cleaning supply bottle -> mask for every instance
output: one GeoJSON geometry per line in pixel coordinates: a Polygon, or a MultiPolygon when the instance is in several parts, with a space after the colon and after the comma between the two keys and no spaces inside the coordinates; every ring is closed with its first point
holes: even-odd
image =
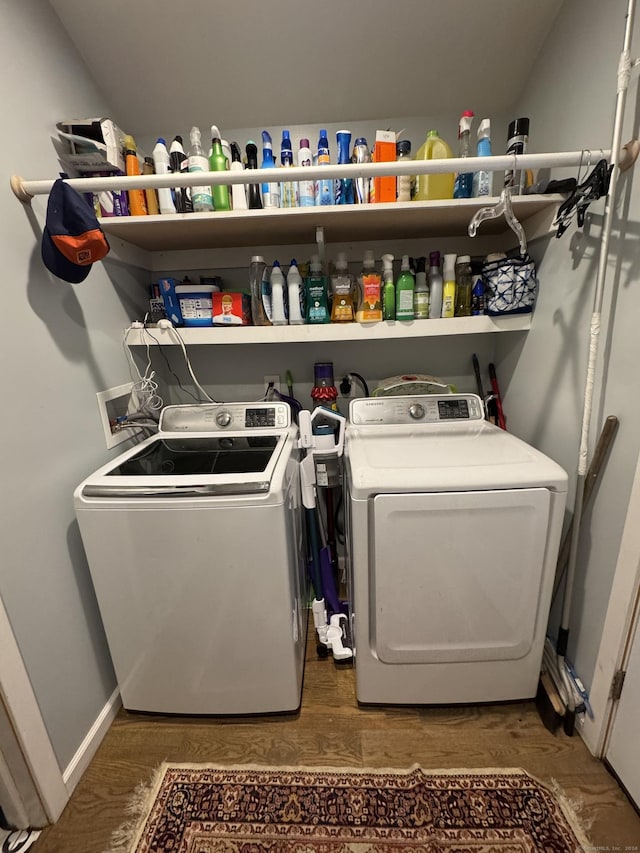
{"type": "Polygon", "coordinates": [[[482,265],[477,263],[475,271],[472,264],[473,282],[471,304],[471,312],[472,316],[479,316],[485,314],[486,308],[485,286],[482,276],[482,265]]]}
{"type": "MultiPolygon", "coordinates": [[[[528,144],[529,126],[530,123],[529,118],[523,117],[515,120],[510,123],[508,129],[508,137],[506,155],[517,155],[526,153],[528,144]]],[[[504,183],[504,188],[510,187],[512,195],[518,195],[524,192],[526,173],[524,169],[515,171],[511,169],[505,170],[504,183]]]]}
{"type": "MultiPolygon", "coordinates": [[[[156,188],[145,188],[144,192],[148,215],[155,215],[159,214],[158,198],[156,188]]],[[[152,157],[145,157],[142,170],[143,175],[151,175],[155,174],[154,162],[152,157]]]]}
{"type": "Polygon", "coordinates": [[[273,264],[270,276],[271,289],[272,323],[274,326],[287,324],[287,318],[285,308],[285,279],[280,266],[279,261],[275,260],[273,264]]]}
{"type": "Polygon", "coordinates": [[[440,267],[441,260],[441,256],[439,251],[430,252],[429,287],[430,294],[429,319],[440,318],[442,311],[443,289],[443,279],[440,267]]]}
{"type": "Polygon", "coordinates": [[[414,292],[415,282],[411,269],[408,255],[403,255],[401,267],[401,273],[396,284],[396,319],[400,321],[410,321],[414,320],[414,292]]]}
{"type": "Polygon", "coordinates": [[[414,294],[413,298],[414,304],[414,315],[415,319],[428,319],[429,315],[429,288],[427,282],[426,257],[422,256],[416,260],[416,270],[414,294]]]}
{"type": "Polygon", "coordinates": [[[471,316],[471,308],[473,281],[470,256],[464,255],[458,257],[455,266],[455,272],[456,286],[454,316],[461,317],[471,316]]]}
{"type": "MultiPolygon", "coordinates": [[[[137,176],[141,175],[139,160],[138,160],[136,144],[132,136],[126,135],[124,139],[125,161],[125,171],[127,176],[137,176]]],[[[128,196],[130,215],[136,216],[147,215],[148,212],[144,190],[140,189],[132,189],[128,191],[128,196]]]]}
{"type": "MultiPolygon", "coordinates": [[[[231,188],[232,198],[232,206],[234,210],[244,210],[248,209],[245,185],[241,184],[233,184],[231,188]]],[[[244,171],[244,166],[242,162],[241,152],[238,143],[234,141],[230,144],[231,156],[230,170],[234,171],[244,171]]]]}
{"type": "MultiPolygon", "coordinates": [[[[439,174],[422,174],[416,176],[416,184],[415,199],[420,201],[440,199],[451,199],[453,195],[453,188],[456,175],[452,172],[439,174]]],[[[453,156],[452,151],[447,142],[440,137],[437,130],[430,130],[425,141],[416,153],[415,160],[449,159],[453,156]]]]}
{"type": "MultiPolygon", "coordinates": [[[[203,150],[201,142],[201,134],[198,126],[193,126],[190,132],[190,148],[188,158],[188,170],[190,173],[199,172],[209,172],[209,162],[203,150]]],[[[194,212],[200,212],[213,211],[213,199],[211,186],[191,186],[191,196],[194,212]]]]}
{"type": "Polygon", "coordinates": [[[455,307],[456,282],[455,277],[455,270],[456,254],[445,254],[443,265],[443,289],[441,318],[450,318],[454,317],[455,307]]]}
{"type": "MultiPolygon", "coordinates": [[[[283,181],[281,184],[281,206],[284,208],[292,208],[297,206],[296,195],[295,182],[291,181],[283,181]]],[[[289,168],[293,166],[293,155],[289,130],[283,130],[281,144],[281,163],[284,168],[289,168]]]]}
{"type": "MultiPolygon", "coordinates": [[[[248,184],[248,209],[261,209],[263,208],[259,184],[248,184]]],[[[257,151],[257,146],[253,141],[249,141],[245,147],[247,159],[247,170],[258,170],[257,151]]]]}
{"type": "MultiPolygon", "coordinates": [[[[164,138],[158,138],[152,153],[155,171],[159,175],[169,174],[171,172],[170,157],[164,138]]],[[[169,214],[176,213],[176,208],[171,187],[158,188],[158,197],[160,214],[169,214]]]]}
{"type": "Polygon", "coordinates": [[[353,277],[348,271],[348,265],[345,253],[337,253],[335,264],[335,270],[330,280],[332,298],[331,323],[353,322],[355,318],[353,299],[355,284],[353,277]]]}
{"type": "Polygon", "coordinates": [[[361,323],[378,322],[383,319],[381,296],[381,276],[375,269],[375,265],[373,252],[367,250],[364,255],[362,270],[358,280],[359,290],[359,302],[356,314],[356,320],[361,323]]]}
{"type": "MultiPolygon", "coordinates": [[[[340,178],[335,181],[335,205],[353,204],[355,200],[354,193],[354,185],[353,178],[340,178]]],[[[350,155],[350,150],[351,132],[348,130],[339,130],[336,134],[338,149],[338,164],[349,164],[351,160],[350,155]]]]}
{"type": "MultiPolygon", "coordinates": [[[[333,179],[321,179],[316,181],[315,186],[315,202],[316,206],[332,205],[334,200],[333,183],[333,179]]],[[[319,137],[317,149],[317,166],[330,165],[330,152],[326,129],[321,129],[319,133],[319,137]]]]}
{"type": "MultiPolygon", "coordinates": [[[[351,160],[354,163],[371,163],[371,154],[365,137],[358,137],[355,141],[351,160]]],[[[359,204],[368,204],[370,200],[370,188],[371,180],[368,176],[355,179],[355,201],[359,204]]]]}
{"type": "Polygon", "coordinates": [[[313,255],[310,261],[310,271],[305,283],[306,311],[306,322],[309,324],[322,324],[330,322],[330,314],[328,305],[327,282],[326,278],[323,274],[320,259],[318,255],[313,255]]]}
{"type": "MultiPolygon", "coordinates": [[[[471,151],[470,134],[474,113],[468,110],[463,112],[459,122],[458,134],[459,146],[459,158],[469,158],[471,151]]],[[[454,198],[470,198],[472,193],[473,176],[473,172],[464,172],[457,175],[455,179],[453,195],[454,198]]]]}
{"type": "MultiPolygon", "coordinates": [[[[397,202],[411,201],[412,193],[412,179],[410,175],[399,175],[397,178],[397,202]]],[[[396,161],[411,160],[411,142],[408,140],[399,140],[396,144],[396,161]]]]}
{"type": "MultiPolygon", "coordinates": [[[[313,180],[300,180],[297,185],[297,198],[298,206],[303,207],[315,206],[315,185],[313,180]]],[[[313,164],[313,156],[309,144],[308,138],[302,138],[299,143],[300,147],[297,156],[297,165],[300,167],[311,167],[313,164]]]]}
{"type": "Polygon", "coordinates": [[[251,300],[251,312],[253,325],[260,326],[268,326],[272,324],[265,311],[262,296],[262,284],[266,268],[264,257],[260,256],[252,256],[249,271],[249,277],[251,300]]]}
{"type": "MultiPolygon", "coordinates": [[[[280,185],[278,181],[261,184],[263,208],[280,208],[280,185]]],[[[277,164],[273,156],[272,143],[272,138],[267,130],[262,131],[262,159],[261,168],[266,168],[271,169],[276,168],[277,164]]]]}
{"type": "Polygon", "coordinates": [[[382,311],[384,320],[396,320],[396,290],[394,281],[393,266],[394,256],[391,254],[385,254],[381,256],[382,266],[382,277],[383,281],[382,290],[382,311]]]}
{"type": "MultiPolygon", "coordinates": [[[[222,148],[221,138],[215,137],[212,140],[212,151],[209,160],[210,170],[215,172],[222,171],[227,171],[229,168],[229,161],[222,148]]],[[[212,187],[213,204],[216,211],[231,209],[228,185],[220,184],[212,187]]]]}
{"type": "MultiPolygon", "coordinates": [[[[169,152],[171,171],[177,174],[183,174],[188,172],[188,159],[185,153],[183,145],[183,138],[177,134],[171,144],[169,152]]],[[[193,212],[190,187],[181,187],[175,189],[174,194],[176,209],[178,213],[188,213],[193,212]]]]}
{"type": "Polygon", "coordinates": [[[296,259],[291,260],[287,276],[288,304],[288,317],[290,325],[299,325],[304,323],[303,308],[303,303],[304,291],[302,279],[299,272],[296,259]]]}
{"type": "MultiPolygon", "coordinates": [[[[473,175],[472,190],[472,197],[478,197],[490,196],[493,194],[492,183],[493,173],[485,169],[477,170],[473,175]]],[[[480,123],[477,133],[477,156],[491,156],[492,154],[490,134],[491,130],[490,125],[490,119],[483,119],[480,123]]]]}

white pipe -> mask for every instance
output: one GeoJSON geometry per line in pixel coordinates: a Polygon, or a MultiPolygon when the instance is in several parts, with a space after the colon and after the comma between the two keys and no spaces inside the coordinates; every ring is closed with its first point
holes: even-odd
{"type": "MultiPolygon", "coordinates": [[[[434,160],[404,160],[381,163],[334,165],[286,168],[286,180],[313,180],[325,178],[343,178],[374,177],[378,175],[410,175],[476,171],[482,169],[495,172],[513,170],[564,167],[580,167],[596,157],[610,161],[611,150],[593,150],[539,154],[501,155],[486,157],[454,158],[434,160]]],[[[252,170],[186,173],[174,173],[155,175],[71,178],[65,181],[78,192],[97,192],[118,189],[133,189],[192,186],[206,184],[210,186],[260,183],[285,180],[285,174],[282,168],[252,170]]],[[[26,202],[30,197],[50,193],[54,180],[26,180],[19,176],[13,176],[11,180],[12,189],[19,199],[26,202]]]]}
{"type": "MultiPolygon", "coordinates": [[[[561,635],[558,655],[561,672],[565,674],[564,658],[567,644],[583,505],[584,484],[586,479],[589,436],[593,402],[593,392],[599,345],[603,299],[617,185],[620,170],[619,157],[614,163],[605,204],[604,217],[590,331],[590,340],[584,394],[584,405],[577,468],[577,475],[572,532],[560,627],[561,635]]],[[[627,13],[623,49],[619,61],[617,94],[611,150],[619,152],[627,90],[632,66],[630,52],[635,11],[635,0],[629,0],[627,13]]],[[[569,709],[574,711],[573,691],[569,691],[570,701],[569,709]]]]}

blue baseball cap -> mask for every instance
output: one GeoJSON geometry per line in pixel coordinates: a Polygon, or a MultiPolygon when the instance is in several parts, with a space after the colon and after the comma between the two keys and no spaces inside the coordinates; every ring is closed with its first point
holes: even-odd
{"type": "Polygon", "coordinates": [[[106,256],[110,249],[108,242],[88,201],[71,187],[63,179],[57,179],[52,187],[48,202],[45,227],[43,232],[41,253],[44,264],[53,275],[70,283],[78,283],[84,281],[89,274],[92,264],[106,256]]]}

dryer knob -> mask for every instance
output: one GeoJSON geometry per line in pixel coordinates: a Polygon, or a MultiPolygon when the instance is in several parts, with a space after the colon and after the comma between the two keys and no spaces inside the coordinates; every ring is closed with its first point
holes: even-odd
{"type": "Polygon", "coordinates": [[[231,414],[227,411],[220,411],[216,416],[216,423],[221,427],[228,427],[232,420],[231,414]]]}
{"type": "Polygon", "coordinates": [[[414,419],[420,419],[424,417],[425,413],[424,407],[421,404],[415,403],[409,407],[409,412],[410,416],[414,419]]]}

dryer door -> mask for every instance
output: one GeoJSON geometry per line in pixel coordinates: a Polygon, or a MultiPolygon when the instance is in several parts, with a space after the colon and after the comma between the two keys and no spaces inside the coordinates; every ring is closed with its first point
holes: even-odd
{"type": "Polygon", "coordinates": [[[370,584],[371,644],[375,654],[385,663],[427,663],[519,659],[531,650],[539,611],[551,494],[544,488],[492,491],[377,495],[371,502],[373,541],[370,584]]]}

